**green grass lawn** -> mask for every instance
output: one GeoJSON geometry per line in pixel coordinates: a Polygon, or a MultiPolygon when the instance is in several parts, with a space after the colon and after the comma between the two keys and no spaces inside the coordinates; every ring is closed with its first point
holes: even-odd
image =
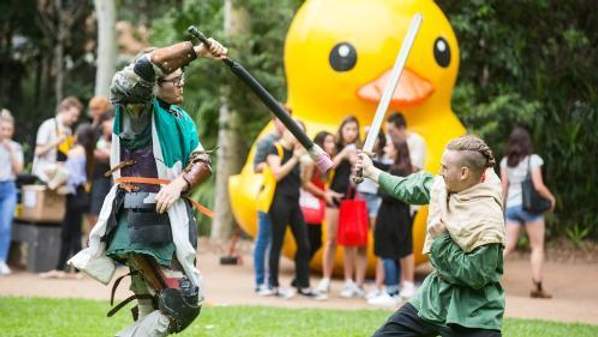
{"type": "MultiPolygon", "coordinates": [[[[347,337],[351,336],[368,337],[383,323],[390,313],[378,310],[357,310],[351,311],[303,309],[284,309],[269,307],[232,306],[228,307],[205,307],[200,316],[187,330],[177,336],[186,337],[195,336],[234,337],[247,336],[266,337],[315,336],[347,337]]],[[[103,301],[0,297],[0,337],[80,337],[111,336],[131,322],[130,312],[126,307],[111,319],[104,316],[109,309],[108,303],[103,301]]],[[[578,324],[569,324],[532,320],[506,319],[502,336],[523,337],[583,336],[594,337],[598,336],[598,326],[578,324]]]]}

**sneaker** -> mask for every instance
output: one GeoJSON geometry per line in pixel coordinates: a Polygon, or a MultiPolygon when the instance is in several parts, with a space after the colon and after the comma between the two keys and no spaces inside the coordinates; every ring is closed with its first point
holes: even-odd
{"type": "Polygon", "coordinates": [[[344,285],[340,293],[340,296],[344,298],[351,298],[354,296],[355,292],[355,290],[357,287],[352,280],[347,280],[344,285]]]}
{"type": "Polygon", "coordinates": [[[381,306],[386,307],[394,307],[398,305],[399,301],[400,301],[399,296],[395,295],[396,296],[392,296],[385,291],[384,290],[381,294],[368,300],[367,303],[371,305],[381,306]]]}
{"type": "Polygon", "coordinates": [[[256,289],[256,294],[259,296],[272,296],[276,294],[275,290],[271,288],[264,284],[260,284],[256,289]]]}
{"type": "Polygon", "coordinates": [[[322,278],[317,287],[316,286],[316,291],[321,294],[325,294],[329,293],[330,289],[330,284],[331,282],[329,278],[322,278]]]}
{"type": "Polygon", "coordinates": [[[366,294],[365,290],[364,290],[363,286],[359,286],[355,284],[354,287],[353,293],[353,297],[360,298],[365,298],[366,294]]]}
{"type": "Polygon", "coordinates": [[[384,292],[382,289],[378,288],[374,288],[367,293],[365,297],[366,300],[369,300],[376,297],[380,295],[384,292]]]}
{"type": "Polygon", "coordinates": [[[400,298],[404,300],[408,300],[415,295],[417,289],[414,283],[410,282],[404,282],[404,283],[401,287],[400,294],[400,298]]]}
{"type": "Polygon", "coordinates": [[[0,261],[0,276],[4,276],[9,275],[13,272],[11,270],[8,266],[4,261],[0,261]]]}
{"type": "Polygon", "coordinates": [[[311,299],[318,300],[324,300],[328,298],[327,294],[320,293],[316,290],[309,288],[297,288],[297,294],[304,296],[311,299]]]}
{"type": "Polygon", "coordinates": [[[273,288],[274,294],[275,296],[280,297],[284,299],[289,299],[293,298],[296,294],[296,290],[295,290],[291,288],[273,288]]]}

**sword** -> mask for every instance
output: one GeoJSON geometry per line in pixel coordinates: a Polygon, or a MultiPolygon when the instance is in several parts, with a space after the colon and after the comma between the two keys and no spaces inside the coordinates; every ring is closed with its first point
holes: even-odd
{"type": "MultiPolygon", "coordinates": [[[[416,13],[412,18],[409,27],[402,44],[391,73],[390,79],[386,85],[381,99],[377,107],[372,124],[369,131],[364,145],[362,150],[367,154],[371,153],[372,151],[390,102],[398,84],[410,51],[414,43],[417,34],[422,23],[423,17],[420,13],[416,13]]],[[[363,181],[362,170],[359,170],[355,175],[353,180],[357,185],[363,181]]]]}
{"type": "MultiPolygon", "coordinates": [[[[321,172],[326,172],[334,165],[329,156],[300,129],[297,124],[288,114],[277,100],[239,63],[228,57],[221,60],[229,67],[231,71],[250,87],[250,88],[295,137],[308,152],[310,156],[319,168],[321,172]]],[[[188,27],[187,32],[209,47],[210,43],[203,33],[198,30],[195,26],[188,27]]]]}

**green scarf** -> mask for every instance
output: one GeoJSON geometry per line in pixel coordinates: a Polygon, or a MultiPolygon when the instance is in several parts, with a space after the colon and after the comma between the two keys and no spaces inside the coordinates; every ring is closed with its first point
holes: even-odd
{"type": "MultiPolygon", "coordinates": [[[[180,161],[183,167],[188,163],[190,155],[200,144],[195,125],[190,116],[180,107],[176,105],[171,105],[169,110],[164,109],[155,97],[151,102],[152,108],[152,113],[154,120],[162,153],[164,163],[168,168],[172,168],[176,162],[180,161]]],[[[117,135],[121,133],[122,129],[122,106],[117,105],[115,109],[115,116],[113,128],[113,132],[117,135]]],[[[151,123],[149,127],[151,131],[151,123]]]]}

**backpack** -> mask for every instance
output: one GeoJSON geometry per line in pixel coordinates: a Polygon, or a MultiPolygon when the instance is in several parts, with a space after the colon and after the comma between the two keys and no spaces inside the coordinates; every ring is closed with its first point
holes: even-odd
{"type": "MultiPolygon", "coordinates": [[[[274,195],[276,188],[276,179],[272,170],[269,165],[265,165],[261,173],[256,174],[256,179],[261,179],[260,188],[258,192],[256,198],[258,212],[259,211],[266,213],[269,211],[274,195]]],[[[281,144],[275,143],[274,145],[277,151],[278,156],[283,160],[283,149],[281,144]]]]}

